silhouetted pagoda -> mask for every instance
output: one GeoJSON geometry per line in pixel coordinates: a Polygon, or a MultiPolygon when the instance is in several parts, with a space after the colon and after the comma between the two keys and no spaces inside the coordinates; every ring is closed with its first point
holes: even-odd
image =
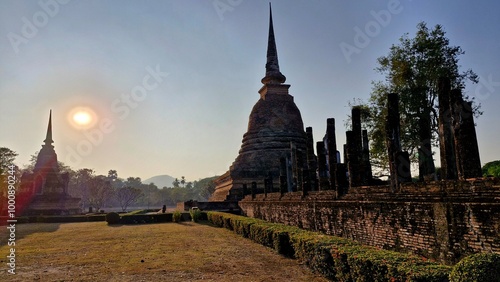
{"type": "Polygon", "coordinates": [[[71,197],[68,193],[69,173],[61,173],[57,159],[57,155],[54,149],[52,137],[52,131],[51,112],[50,112],[47,132],[43,147],[38,154],[33,173],[24,173],[21,180],[21,187],[19,197],[23,204],[22,211],[24,215],[52,215],[79,214],[81,210],[79,204],[81,199],[71,197]]]}
{"type": "Polygon", "coordinates": [[[245,194],[250,194],[252,182],[254,192],[263,191],[265,185],[279,189],[280,164],[283,171],[282,159],[286,158],[291,164],[291,153],[295,152],[298,157],[294,163],[294,167],[302,167],[306,153],[306,136],[300,111],[294,102],[293,96],[288,93],[289,85],[284,83],[286,78],[280,71],[273,27],[272,14],[270,6],[270,16],[266,70],[265,77],[260,81],[264,84],[259,91],[260,97],[249,116],[248,131],[244,134],[241,148],[238,156],[227,172],[216,180],[216,189],[209,201],[233,201],[241,199],[245,194]]]}

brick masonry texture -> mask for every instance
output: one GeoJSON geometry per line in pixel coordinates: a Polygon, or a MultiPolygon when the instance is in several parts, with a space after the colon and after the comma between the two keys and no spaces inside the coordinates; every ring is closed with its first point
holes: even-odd
{"type": "Polygon", "coordinates": [[[408,183],[401,186],[400,192],[391,194],[389,186],[355,187],[345,196],[336,200],[334,191],[309,192],[305,197],[299,192],[281,194],[277,193],[257,194],[253,200],[251,195],[245,197],[239,204],[245,215],[273,222],[282,223],[328,234],[352,239],[364,244],[387,249],[413,253],[449,264],[454,264],[467,255],[479,252],[489,252],[500,253],[500,179],[483,179],[466,181],[442,181],[425,184],[421,183],[408,183]]]}

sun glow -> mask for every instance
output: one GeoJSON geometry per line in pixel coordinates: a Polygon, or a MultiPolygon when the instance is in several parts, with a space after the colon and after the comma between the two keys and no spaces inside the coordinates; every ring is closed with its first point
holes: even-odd
{"type": "Polygon", "coordinates": [[[78,108],[74,108],[69,112],[68,117],[68,119],[71,125],[76,128],[79,129],[87,129],[93,127],[97,121],[97,116],[93,110],[89,108],[85,107],[76,107],[78,108]]]}
{"type": "Polygon", "coordinates": [[[88,112],[80,111],[73,115],[73,121],[74,121],[78,124],[83,126],[87,125],[92,121],[92,117],[91,116],[88,112]]]}

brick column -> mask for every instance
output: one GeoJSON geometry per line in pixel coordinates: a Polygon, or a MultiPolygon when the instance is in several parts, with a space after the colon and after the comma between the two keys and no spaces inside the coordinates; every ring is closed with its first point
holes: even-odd
{"type": "Polygon", "coordinates": [[[352,131],[346,131],[347,152],[348,160],[347,169],[348,167],[349,181],[349,187],[356,187],[362,185],[360,175],[360,171],[359,154],[356,147],[355,140],[356,138],[353,136],[356,134],[352,131]]]}
{"type": "Polygon", "coordinates": [[[362,161],[364,168],[364,173],[365,183],[368,184],[372,181],[373,176],[372,174],[372,170],[370,162],[369,145],[368,135],[367,130],[363,130],[362,133],[363,146],[362,155],[362,161]]]}
{"type": "Polygon", "coordinates": [[[400,139],[400,127],[399,104],[398,106],[399,99],[398,94],[394,93],[388,94],[388,99],[387,106],[388,110],[385,123],[386,139],[386,144],[388,152],[389,165],[390,177],[390,184],[392,192],[397,191],[399,186],[398,183],[398,179],[396,159],[396,153],[401,150],[400,139]]]}
{"type": "Polygon", "coordinates": [[[438,119],[439,125],[440,158],[441,164],[441,178],[446,180],[457,179],[457,172],[453,133],[452,120],[452,108],[450,104],[450,78],[439,78],[438,85],[439,117],[438,119]]]}
{"type": "Polygon", "coordinates": [[[292,142],[290,142],[291,156],[291,169],[292,187],[292,191],[295,192],[297,191],[298,187],[298,166],[297,149],[294,143],[292,142]]]}
{"type": "Polygon", "coordinates": [[[460,88],[451,91],[450,100],[453,110],[453,123],[455,142],[455,149],[458,177],[458,178],[463,180],[468,178],[481,177],[482,175],[479,152],[473,117],[472,102],[464,102],[460,88]]]}
{"type": "Polygon", "coordinates": [[[433,157],[431,142],[432,134],[431,130],[430,109],[424,106],[423,112],[419,116],[419,138],[420,142],[418,150],[419,168],[419,177],[420,181],[428,181],[435,180],[435,167],[433,157]]]}
{"type": "Polygon", "coordinates": [[[326,146],[328,163],[329,181],[329,189],[337,191],[337,197],[338,193],[337,187],[338,187],[336,179],[337,159],[337,155],[335,127],[335,118],[329,118],[327,119],[326,142],[326,146]]]}
{"type": "Polygon", "coordinates": [[[287,162],[286,158],[282,157],[281,159],[280,157],[280,193],[283,194],[287,192],[288,192],[287,186],[288,188],[287,175],[287,162]]]}
{"type": "Polygon", "coordinates": [[[327,176],[328,175],[326,161],[326,157],[325,146],[323,141],[321,141],[316,143],[316,147],[318,158],[318,168],[319,190],[321,191],[330,189],[329,188],[329,180],[327,176]]]}
{"type": "Polygon", "coordinates": [[[365,170],[364,165],[362,161],[362,140],[361,117],[361,110],[359,106],[354,106],[351,110],[352,131],[352,135],[351,140],[347,142],[349,147],[350,152],[349,157],[349,161],[356,165],[354,172],[356,172],[350,178],[354,181],[354,185],[351,181],[351,186],[356,186],[367,185],[366,180],[364,176],[365,174],[365,170]]]}
{"type": "Polygon", "coordinates": [[[317,158],[315,154],[314,153],[314,143],[312,127],[307,127],[306,130],[307,139],[306,141],[307,157],[308,177],[310,181],[311,190],[313,191],[317,191],[318,189],[318,180],[316,174],[318,164],[317,163],[317,158]]]}

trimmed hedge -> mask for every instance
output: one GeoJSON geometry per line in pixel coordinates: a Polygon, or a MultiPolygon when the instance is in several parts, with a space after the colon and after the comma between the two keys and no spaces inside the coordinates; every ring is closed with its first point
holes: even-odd
{"type": "Polygon", "coordinates": [[[450,281],[455,282],[471,282],[475,281],[486,282],[491,282],[500,281],[500,254],[484,253],[480,253],[466,257],[456,264],[453,269],[450,275],[450,281]]]}
{"type": "MultiPolygon", "coordinates": [[[[173,213],[144,214],[140,214],[134,213],[136,214],[127,214],[121,215],[121,224],[135,224],[156,223],[169,222],[173,222],[173,213]]],[[[191,219],[190,213],[186,212],[182,212],[180,215],[180,221],[190,221],[191,219]]],[[[199,220],[207,220],[207,216],[205,212],[201,212],[199,220]]]]}
{"type": "Polygon", "coordinates": [[[25,216],[16,218],[18,223],[67,223],[82,222],[86,222],[105,221],[105,214],[100,214],[98,215],[78,215],[56,216],[25,216]]]}
{"type": "Polygon", "coordinates": [[[173,222],[172,216],[172,213],[161,213],[157,214],[126,214],[121,216],[121,223],[126,224],[136,224],[155,223],[173,222]]]}
{"type": "MultiPolygon", "coordinates": [[[[82,222],[87,222],[106,221],[106,214],[97,214],[95,215],[85,215],[51,216],[33,216],[17,217],[17,223],[59,223],[82,222]]],[[[135,213],[120,214],[120,224],[134,224],[153,223],[172,222],[172,213],[145,214],[134,212],[135,213]]],[[[183,212],[181,215],[181,221],[190,221],[192,216],[187,212],[183,212]]],[[[201,212],[199,220],[207,220],[207,215],[205,212],[201,212]]]]}
{"type": "Polygon", "coordinates": [[[198,222],[199,221],[201,217],[201,212],[202,214],[201,210],[197,209],[191,209],[189,212],[191,219],[191,221],[196,222],[198,222]]]}
{"type": "Polygon", "coordinates": [[[207,212],[208,221],[216,226],[226,228],[244,237],[271,248],[285,256],[303,261],[314,271],[333,281],[443,281],[447,282],[451,267],[424,260],[418,256],[379,249],[373,247],[365,246],[348,239],[331,236],[305,230],[295,227],[272,223],[257,219],[218,212],[207,212]]]}
{"type": "Polygon", "coordinates": [[[118,213],[114,212],[109,212],[111,213],[106,214],[106,221],[108,224],[109,225],[119,224],[120,222],[120,215],[118,213]]]}
{"type": "Polygon", "coordinates": [[[172,215],[173,221],[174,222],[178,223],[180,222],[182,218],[182,214],[181,212],[176,210],[177,211],[174,211],[172,215]]]}

